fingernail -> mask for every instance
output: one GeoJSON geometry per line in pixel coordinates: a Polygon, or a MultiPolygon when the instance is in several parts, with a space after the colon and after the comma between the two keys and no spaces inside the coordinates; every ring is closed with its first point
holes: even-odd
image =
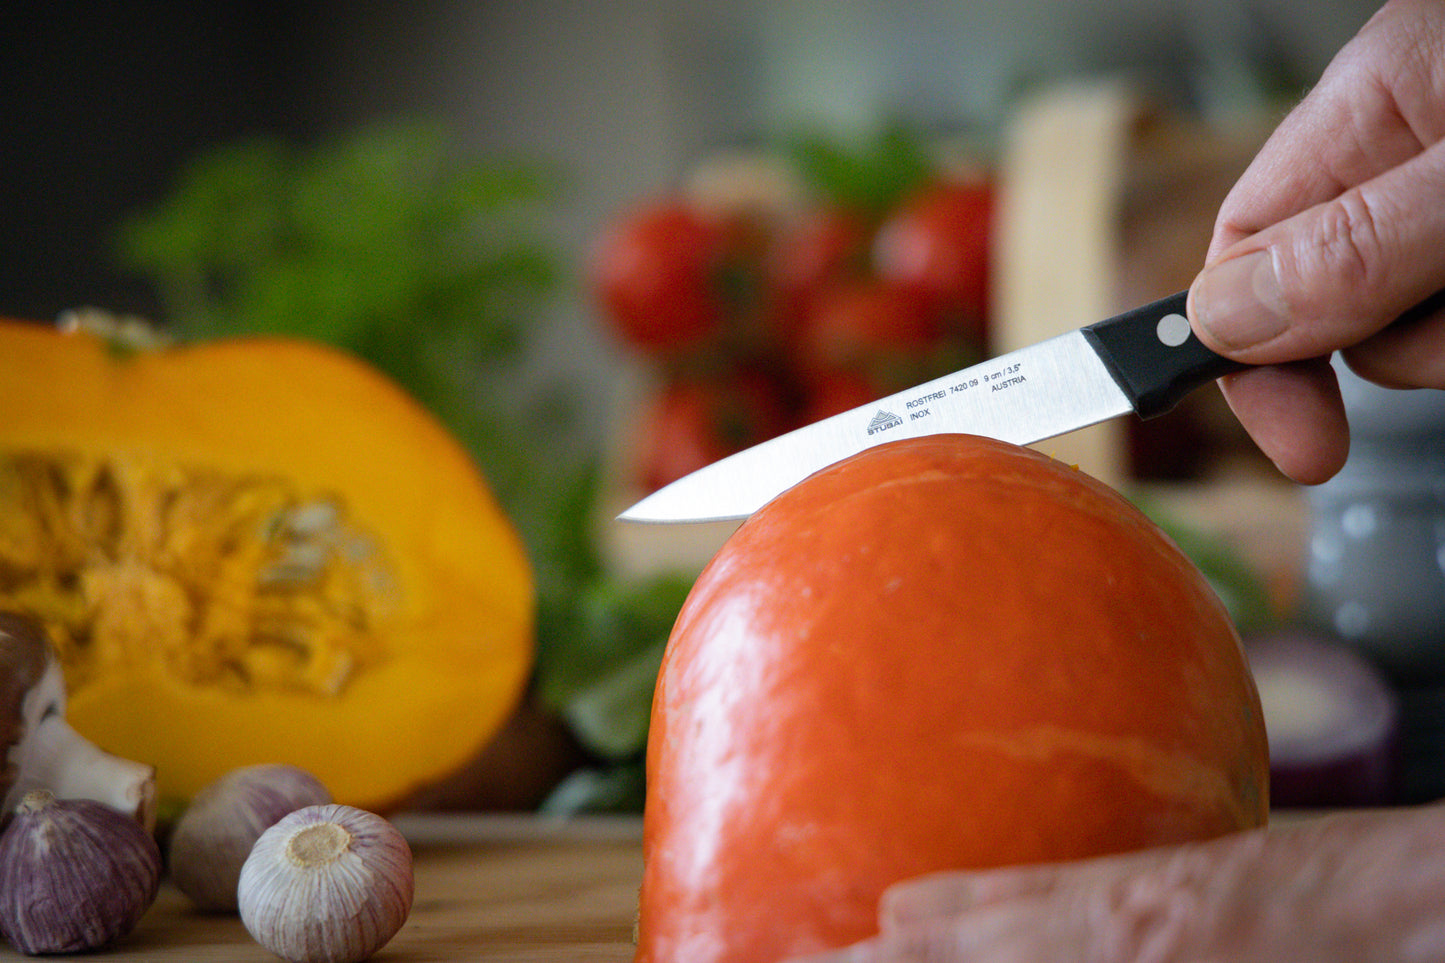
{"type": "Polygon", "coordinates": [[[1266,248],[1218,262],[1204,269],[1195,281],[1192,294],[1193,318],[1214,342],[1227,349],[1241,349],[1267,342],[1284,331],[1288,324],[1272,257],[1266,248]]]}

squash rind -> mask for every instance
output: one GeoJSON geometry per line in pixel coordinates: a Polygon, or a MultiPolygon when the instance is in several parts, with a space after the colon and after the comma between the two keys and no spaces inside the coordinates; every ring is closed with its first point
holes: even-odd
{"type": "Polygon", "coordinates": [[[1081,472],[1027,449],[969,436],[933,436],[887,444],[825,469],[784,493],[744,522],[703,571],[677,619],[664,656],[651,719],[637,963],[759,963],[838,947],[876,932],[878,899],[888,884],[929,872],[1070,859],[1220,835],[1266,822],[1268,762],[1262,714],[1237,632],[1207,582],[1173,543],[1121,496],[1081,472]]]}

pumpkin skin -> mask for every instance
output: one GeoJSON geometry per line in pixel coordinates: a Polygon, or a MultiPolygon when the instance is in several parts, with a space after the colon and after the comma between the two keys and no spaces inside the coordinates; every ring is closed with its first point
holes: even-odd
{"type": "MultiPolygon", "coordinates": [[[[315,773],[338,801],[381,812],[459,768],[489,741],[518,703],[533,661],[533,576],[521,542],[466,453],[433,417],[391,381],[350,355],[314,343],[283,338],[249,338],[122,353],[98,337],[18,321],[0,324],[0,464],[18,455],[138,466],[136,474],[164,475],[173,469],[229,479],[262,479],[257,488],[294,490],[303,510],[312,498],[340,508],[359,533],[349,545],[377,548],[386,602],[364,631],[370,662],[340,683],[306,685],[186,680],[167,665],[187,657],[184,637],[177,653],[134,649],[78,671],[76,661],[63,655],[72,725],[108,751],[156,765],[161,796],[187,799],[207,783],[239,765],[288,762],[315,773]]],[[[8,491],[0,484],[0,511],[16,512],[8,491]]],[[[0,525],[0,574],[4,574],[6,529],[0,525]]],[[[190,589],[201,596],[225,586],[203,583],[190,589]]],[[[7,606],[25,610],[24,599],[9,598],[7,606]]]]}
{"type": "Polygon", "coordinates": [[[1261,825],[1267,820],[1268,761],[1262,712],[1235,627],[1207,582],[1182,552],[1118,493],[1075,469],[1030,450],[982,438],[956,435],[903,440],[875,448],[819,472],[773,500],[742,525],[704,569],[679,615],[663,661],[651,719],[637,963],[761,963],[844,945],[876,933],[877,901],[887,884],[933,871],[1064,860],[1206,838],[1261,825]]]}

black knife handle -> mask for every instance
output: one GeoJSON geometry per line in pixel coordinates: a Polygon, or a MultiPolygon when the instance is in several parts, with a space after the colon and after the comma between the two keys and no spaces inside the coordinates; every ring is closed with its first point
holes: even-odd
{"type": "Polygon", "coordinates": [[[1186,315],[1187,290],[1083,328],[1082,332],[1128,398],[1139,416],[1149,418],[1170,410],[1186,395],[1207,381],[1244,369],[1245,365],[1217,354],[1202,344],[1190,329],[1186,315]]]}

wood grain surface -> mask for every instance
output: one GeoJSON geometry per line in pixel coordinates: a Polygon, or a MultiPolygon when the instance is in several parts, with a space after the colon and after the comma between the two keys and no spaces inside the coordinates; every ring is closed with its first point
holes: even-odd
{"type": "MultiPolygon", "coordinates": [[[[400,933],[372,959],[381,963],[421,961],[506,961],[534,963],[632,960],[632,931],[642,866],[640,819],[579,819],[563,823],[508,816],[400,816],[395,821],[413,847],[416,883],[413,911],[400,933]]],[[[278,960],[251,939],[237,916],[197,913],[168,881],[154,905],[131,935],[91,959],[246,963],[278,960]]],[[[6,945],[0,959],[27,959],[6,945]]]]}

